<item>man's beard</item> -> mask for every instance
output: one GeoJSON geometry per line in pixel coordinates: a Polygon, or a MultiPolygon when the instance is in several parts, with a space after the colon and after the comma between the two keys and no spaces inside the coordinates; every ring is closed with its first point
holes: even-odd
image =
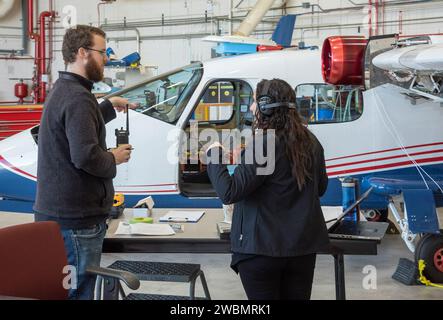
{"type": "Polygon", "coordinates": [[[85,67],[86,69],[86,75],[89,80],[93,82],[98,82],[102,81],[104,77],[103,72],[103,71],[98,64],[94,59],[90,58],[87,62],[85,67]]]}

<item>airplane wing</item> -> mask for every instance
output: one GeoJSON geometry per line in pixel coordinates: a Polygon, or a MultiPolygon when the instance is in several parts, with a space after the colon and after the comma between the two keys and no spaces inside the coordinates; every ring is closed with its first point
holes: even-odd
{"type": "Polygon", "coordinates": [[[434,178],[433,181],[429,179],[426,179],[426,183],[421,179],[416,179],[415,177],[411,177],[411,179],[407,179],[403,178],[401,179],[378,177],[372,177],[364,180],[364,184],[374,188],[373,192],[381,195],[388,196],[392,196],[401,194],[404,190],[428,190],[428,187],[433,193],[437,194],[441,193],[440,188],[443,188],[443,177],[434,178]]]}

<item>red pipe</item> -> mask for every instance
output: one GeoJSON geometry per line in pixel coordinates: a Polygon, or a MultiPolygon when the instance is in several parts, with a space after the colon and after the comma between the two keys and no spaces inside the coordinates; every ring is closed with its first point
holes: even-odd
{"type": "Polygon", "coordinates": [[[33,0],[28,0],[28,36],[32,39],[34,39],[35,34],[34,33],[34,7],[33,0]]]}
{"type": "Polygon", "coordinates": [[[39,35],[34,32],[34,4],[33,0],[28,0],[28,35],[31,40],[35,40],[35,53],[34,62],[35,72],[33,78],[33,84],[32,88],[34,93],[34,101],[36,102],[40,101],[39,94],[40,81],[40,77],[38,68],[38,64],[40,51],[39,47],[40,41],[39,35]]]}
{"type": "Polygon", "coordinates": [[[46,27],[45,22],[46,24],[46,19],[53,16],[54,12],[45,11],[40,14],[40,30],[39,35],[40,33],[39,50],[39,65],[38,70],[40,86],[39,87],[40,93],[39,98],[36,103],[44,103],[46,96],[46,83],[42,80],[42,76],[46,75],[46,27]]]}
{"type": "Polygon", "coordinates": [[[36,103],[44,103],[46,96],[46,83],[42,81],[42,76],[46,74],[46,24],[46,18],[55,16],[55,12],[51,11],[45,11],[41,13],[39,17],[40,27],[39,34],[34,33],[34,0],[28,0],[28,34],[31,39],[35,40],[35,75],[33,79],[33,83],[34,99],[36,103]]]}

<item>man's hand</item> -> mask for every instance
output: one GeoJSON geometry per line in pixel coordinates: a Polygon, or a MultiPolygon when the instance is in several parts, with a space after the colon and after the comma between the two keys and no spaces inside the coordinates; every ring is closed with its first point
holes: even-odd
{"type": "Polygon", "coordinates": [[[109,100],[112,104],[114,108],[115,108],[117,112],[125,112],[126,110],[126,106],[127,104],[130,109],[135,109],[139,106],[138,105],[133,103],[129,103],[128,99],[117,96],[116,96],[109,98],[109,100]]]}
{"type": "Polygon", "coordinates": [[[124,144],[126,145],[121,145],[121,146],[117,148],[111,149],[112,154],[113,154],[115,159],[116,165],[120,165],[120,164],[128,162],[130,158],[132,147],[130,144],[124,144]]]}

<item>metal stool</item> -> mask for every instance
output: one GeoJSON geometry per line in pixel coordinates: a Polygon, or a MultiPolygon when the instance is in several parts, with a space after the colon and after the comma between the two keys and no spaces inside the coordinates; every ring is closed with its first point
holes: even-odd
{"type": "Polygon", "coordinates": [[[188,299],[192,300],[199,299],[204,299],[211,300],[210,295],[203,271],[200,268],[200,264],[171,263],[159,262],[131,261],[127,261],[119,260],[108,266],[108,268],[126,271],[136,274],[140,281],[157,281],[180,282],[190,282],[190,286],[189,297],[183,296],[144,294],[133,293],[126,295],[123,290],[118,281],[106,281],[104,285],[104,299],[110,299],[114,300],[118,299],[119,292],[125,300],[183,300],[188,299]],[[205,298],[195,298],[195,282],[198,277],[200,277],[203,288],[205,294],[205,298]]]}

